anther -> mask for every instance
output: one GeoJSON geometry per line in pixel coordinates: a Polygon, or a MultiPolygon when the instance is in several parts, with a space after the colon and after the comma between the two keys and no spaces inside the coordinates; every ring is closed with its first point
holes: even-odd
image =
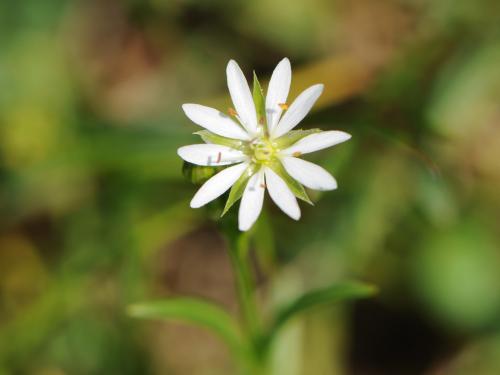
{"type": "Polygon", "coordinates": [[[260,185],[261,188],[265,189],[266,187],[266,185],[262,183],[260,185]]]}
{"type": "Polygon", "coordinates": [[[287,110],[289,107],[290,106],[286,103],[278,103],[279,107],[283,110],[287,110]]]}
{"type": "Polygon", "coordinates": [[[230,107],[229,109],[228,107],[228,112],[230,116],[235,117],[238,115],[235,109],[234,109],[230,107]]]}
{"type": "Polygon", "coordinates": [[[220,163],[222,155],[221,152],[218,152],[217,160],[216,163],[220,163]]]}
{"type": "Polygon", "coordinates": [[[300,157],[301,156],[301,152],[297,151],[292,154],[294,157],[300,157]]]}

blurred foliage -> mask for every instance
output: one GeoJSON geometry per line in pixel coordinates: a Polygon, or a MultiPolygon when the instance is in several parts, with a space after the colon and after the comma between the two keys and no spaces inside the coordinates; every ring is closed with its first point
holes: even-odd
{"type": "MultiPolygon", "coordinates": [[[[278,60],[287,55],[293,64],[292,97],[310,84],[325,82],[325,92],[303,127],[346,130],[354,136],[347,144],[310,156],[338,177],[339,190],[328,193],[309,192],[314,208],[302,203],[303,219],[295,224],[270,204],[254,232],[260,293],[273,303],[260,306],[265,313],[308,290],[353,277],[378,285],[381,295],[374,301],[309,314],[288,324],[275,342],[273,364],[277,374],[497,374],[500,370],[500,283],[498,269],[500,262],[500,5],[497,0],[355,0],[272,1],[62,0],[0,1],[0,362],[0,374],[208,374],[235,373],[227,353],[212,338],[182,326],[131,320],[124,307],[140,300],[182,294],[205,297],[235,311],[232,277],[222,242],[212,222],[214,207],[192,211],[187,204],[196,189],[183,177],[182,164],[175,152],[180,145],[198,142],[196,127],[183,117],[180,103],[197,102],[227,108],[224,68],[230,57],[239,61],[249,80],[255,68],[263,87],[278,60]]],[[[222,220],[234,220],[235,206],[222,220]]]]}

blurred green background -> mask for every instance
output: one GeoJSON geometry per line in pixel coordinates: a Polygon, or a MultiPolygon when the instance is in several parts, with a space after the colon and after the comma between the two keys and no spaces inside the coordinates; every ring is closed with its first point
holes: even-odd
{"type": "Polygon", "coordinates": [[[124,313],[128,304],[149,298],[176,295],[202,296],[217,301],[236,313],[232,274],[223,243],[209,209],[191,210],[188,203],[196,188],[183,178],[176,147],[197,142],[196,127],[185,118],[179,105],[191,101],[227,109],[225,66],[230,57],[238,61],[249,78],[253,68],[265,83],[277,62],[286,55],[293,62],[292,98],[305,87],[323,81],[326,91],[302,126],[344,130],[354,135],[350,142],[311,157],[338,177],[338,191],[313,195],[315,207],[303,206],[303,220],[295,223],[269,204],[254,233],[262,311],[267,312],[287,297],[337,280],[358,279],[380,286],[378,297],[344,306],[317,310],[287,326],[274,349],[273,366],[277,375],[327,374],[384,375],[429,374],[500,375],[500,3],[496,0],[306,0],[206,1],[182,0],[1,0],[0,5],[0,374],[52,375],[73,374],[235,374],[234,364],[223,345],[207,332],[180,324],[133,320],[124,313]]]}

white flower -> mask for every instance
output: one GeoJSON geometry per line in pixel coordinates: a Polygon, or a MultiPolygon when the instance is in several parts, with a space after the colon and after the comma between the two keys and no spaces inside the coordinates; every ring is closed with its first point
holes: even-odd
{"type": "Polygon", "coordinates": [[[301,93],[289,107],[286,103],[291,81],[291,69],[289,60],[285,58],[277,66],[272,75],[265,101],[255,76],[253,97],[244,75],[236,62],[232,60],[227,65],[227,83],[235,110],[230,110],[230,116],[215,109],[196,104],[184,104],[183,109],[188,117],[195,123],[206,129],[198,133],[206,143],[185,146],[178,149],[179,156],[187,162],[203,166],[221,166],[232,165],[218,173],[203,184],[191,201],[191,207],[198,208],[217,198],[232,187],[224,213],[241,197],[239,212],[239,230],[246,231],[255,223],[261,211],[266,187],[271,198],[283,212],[297,221],[300,217],[300,210],[296,197],[310,202],[302,185],[314,190],[332,190],[337,188],[336,180],[323,168],[310,162],[300,159],[301,155],[323,149],[348,140],[351,136],[343,131],[292,130],[307,114],[323,91],[323,84],[313,85],[301,93]]]}

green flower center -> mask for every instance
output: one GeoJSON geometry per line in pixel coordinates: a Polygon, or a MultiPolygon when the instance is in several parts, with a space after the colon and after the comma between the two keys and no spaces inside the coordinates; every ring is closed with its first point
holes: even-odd
{"type": "Polygon", "coordinates": [[[276,149],[273,145],[268,139],[264,138],[260,138],[250,143],[250,148],[253,153],[253,159],[258,163],[267,163],[273,160],[275,156],[276,149]]]}

